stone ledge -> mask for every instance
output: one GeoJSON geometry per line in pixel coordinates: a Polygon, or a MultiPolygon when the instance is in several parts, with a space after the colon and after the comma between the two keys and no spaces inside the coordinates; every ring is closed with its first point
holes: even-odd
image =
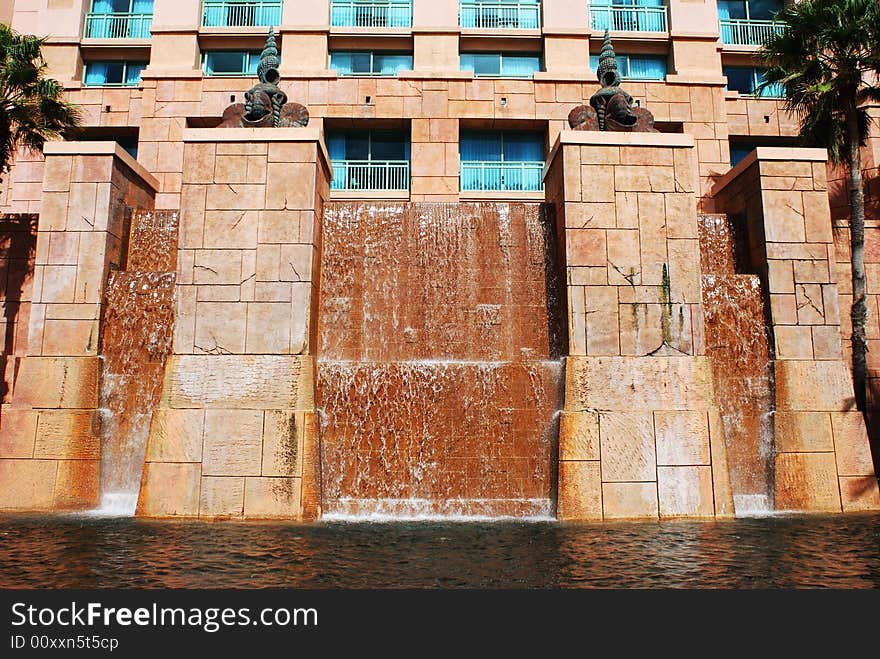
{"type": "Polygon", "coordinates": [[[807,148],[801,147],[797,148],[779,147],[757,147],[735,166],[729,170],[716,181],[711,190],[711,196],[715,197],[728,185],[758,161],[793,161],[824,162],[828,160],[827,150],[819,148],[807,148]]]}
{"type": "Polygon", "coordinates": [[[160,190],[160,183],[146,168],[133,158],[115,141],[51,141],[45,143],[43,151],[44,155],[77,155],[114,156],[118,158],[156,192],[160,190]]]}

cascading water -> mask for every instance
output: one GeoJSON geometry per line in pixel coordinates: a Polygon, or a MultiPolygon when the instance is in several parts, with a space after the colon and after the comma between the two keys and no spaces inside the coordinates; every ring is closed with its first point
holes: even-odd
{"type": "Polygon", "coordinates": [[[737,274],[746,268],[747,256],[737,240],[735,225],[725,215],[700,215],[699,221],[702,275],[702,291],[706,353],[712,359],[716,394],[722,415],[735,513],[740,516],[765,513],[773,510],[773,458],[774,452],[772,367],[761,283],[757,274],[737,274]]]}
{"type": "Polygon", "coordinates": [[[176,277],[176,259],[178,232],[178,213],[170,211],[135,211],[132,216],[127,270],[111,272],[105,294],[101,349],[102,360],[101,389],[102,426],[101,473],[101,502],[97,514],[128,516],[134,515],[141,480],[152,413],[160,395],[165,362],[171,351],[176,277]]]}
{"type": "Polygon", "coordinates": [[[369,517],[378,518],[552,516],[558,415],[563,374],[554,238],[542,204],[362,203],[329,203],[324,212],[317,393],[321,430],[323,508],[325,517],[369,517]]]}

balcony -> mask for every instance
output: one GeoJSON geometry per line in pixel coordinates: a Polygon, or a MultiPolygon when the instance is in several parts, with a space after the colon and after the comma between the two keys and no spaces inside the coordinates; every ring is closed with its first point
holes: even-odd
{"type": "Polygon", "coordinates": [[[411,28],[412,20],[412,5],[411,1],[391,0],[375,0],[367,2],[356,0],[333,0],[331,4],[331,27],[411,28]]]}
{"type": "Polygon", "coordinates": [[[461,161],[460,187],[462,191],[494,191],[517,192],[539,192],[544,190],[542,177],[544,162],[536,161],[461,161]]]}
{"type": "Polygon", "coordinates": [[[331,185],[331,190],[372,192],[379,191],[409,191],[410,174],[409,169],[409,162],[405,160],[331,160],[334,175],[331,185]]]}
{"type": "Polygon", "coordinates": [[[86,17],[84,38],[91,39],[150,39],[151,35],[150,30],[152,19],[152,13],[97,13],[89,12],[86,17]]]}
{"type": "Polygon", "coordinates": [[[202,27],[236,27],[259,26],[276,26],[281,24],[282,0],[259,0],[245,1],[223,0],[205,0],[203,4],[202,27]]]}
{"type": "Polygon", "coordinates": [[[480,0],[463,0],[460,5],[460,25],[464,28],[495,29],[540,29],[540,4],[532,2],[484,2],[480,0]]]}
{"type": "Polygon", "coordinates": [[[661,6],[612,5],[603,6],[591,6],[591,28],[597,30],[647,32],[667,33],[667,7],[661,6]]]}
{"type": "Polygon", "coordinates": [[[745,19],[720,19],[721,42],[725,44],[760,46],[774,33],[782,32],[783,25],[774,21],[745,19]]]}

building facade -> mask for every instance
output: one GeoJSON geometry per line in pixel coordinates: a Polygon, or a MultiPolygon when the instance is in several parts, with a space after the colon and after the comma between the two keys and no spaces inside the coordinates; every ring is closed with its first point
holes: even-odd
{"type": "MultiPolygon", "coordinates": [[[[762,72],[753,55],[766,35],[777,28],[771,18],[781,5],[768,0],[601,0],[223,0],[17,0],[7,12],[18,32],[48,36],[43,52],[50,71],[83,114],[82,141],[115,141],[155,183],[154,208],[182,211],[181,271],[197,268],[204,236],[230,231],[239,225],[230,214],[207,219],[198,237],[186,234],[186,217],[205,215],[205,189],[192,183],[186,130],[216,127],[226,106],[241,101],[252,84],[268,28],[274,28],[281,60],[279,85],[289,99],[307,107],[332,169],[328,201],[373,199],[419,202],[550,201],[547,187],[552,181],[568,209],[568,179],[552,172],[552,155],[563,153],[570,110],[587,102],[599,87],[595,71],[605,30],[611,33],[625,88],[639,106],[649,108],[664,139],[652,145],[661,160],[684,149],[694,188],[668,191],[692,197],[699,212],[728,211],[734,203],[727,194],[741,173],[730,169],[758,147],[796,147],[798,127],[774,89],[761,87],[762,72]]],[[[802,258],[826,264],[799,281],[766,282],[768,313],[774,317],[773,350],[776,359],[818,359],[830,340],[803,320],[800,309],[832,283],[837,286],[819,315],[834,317],[831,353],[847,352],[849,271],[845,179],[834,170],[818,172],[814,155],[799,155],[792,176],[781,172],[779,181],[760,180],[760,186],[807,185],[824,199],[826,184],[834,226],[830,251],[802,258]]],[[[869,357],[872,373],[880,376],[880,239],[877,209],[880,138],[872,138],[863,152],[870,198],[868,223],[869,357]]],[[[22,154],[0,186],[0,213],[45,214],[47,172],[40,155],[22,154]]],[[[7,316],[5,355],[25,355],[28,313],[7,316]]],[[[582,161],[580,186],[597,188],[619,162],[582,161]]],[[[809,243],[809,194],[779,206],[800,220],[800,236],[787,241],[809,243]]],[[[54,257],[10,252],[8,273],[39,270],[54,257]]],[[[572,354],[627,356],[620,340],[611,353],[590,346],[588,336],[582,346],[572,339],[572,354]]],[[[589,311],[569,299],[569,332],[583,332],[589,311]]],[[[31,303],[33,283],[23,283],[9,300],[23,310],[31,303]]],[[[192,303],[207,318],[227,300],[207,297],[192,303]]],[[[595,269],[587,260],[568,277],[593,277],[595,269]]],[[[94,208],[94,198],[76,199],[71,187],[67,204],[94,208]]],[[[189,342],[189,352],[198,352],[197,337],[178,333],[175,342],[189,342]]],[[[693,355],[701,355],[699,330],[691,328],[693,355]]],[[[637,186],[615,188],[640,194],[659,190],[637,186]]],[[[592,282],[569,279],[569,294],[592,282]]],[[[625,200],[610,190],[619,215],[625,200]]],[[[603,235],[603,254],[613,248],[603,235]]],[[[256,270],[266,266],[257,252],[256,270]]],[[[699,276],[698,258],[691,275],[699,276]]]]}

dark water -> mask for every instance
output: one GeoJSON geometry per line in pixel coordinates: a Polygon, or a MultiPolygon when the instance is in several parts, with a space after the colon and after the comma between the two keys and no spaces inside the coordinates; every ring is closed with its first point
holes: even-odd
{"type": "Polygon", "coordinates": [[[680,522],[571,525],[556,523],[460,523],[361,524],[333,523],[318,525],[154,522],[73,517],[0,517],[0,588],[141,588],[376,587],[445,588],[466,587],[489,588],[727,588],[790,587],[880,588],[880,514],[828,517],[782,517],[716,522],[680,522]]]}

